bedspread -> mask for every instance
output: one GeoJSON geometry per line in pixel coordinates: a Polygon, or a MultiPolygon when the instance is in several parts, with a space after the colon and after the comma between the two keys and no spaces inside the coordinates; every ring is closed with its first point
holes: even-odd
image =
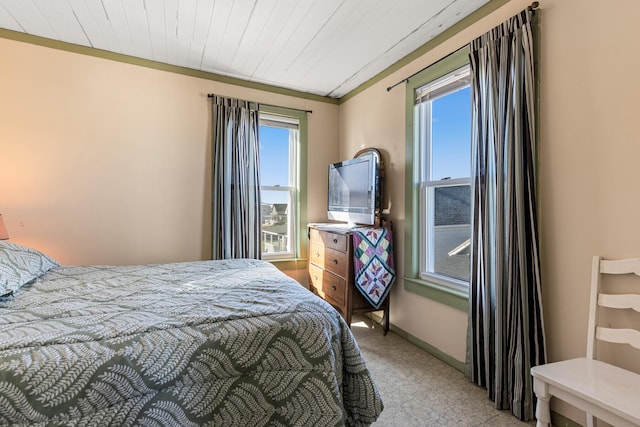
{"type": "Polygon", "coordinates": [[[135,266],[59,266],[0,302],[0,425],[88,425],[232,426],[293,425],[308,426],[369,425],[382,411],[382,402],[352,334],[340,315],[326,303],[267,263],[250,259],[135,266]]]}

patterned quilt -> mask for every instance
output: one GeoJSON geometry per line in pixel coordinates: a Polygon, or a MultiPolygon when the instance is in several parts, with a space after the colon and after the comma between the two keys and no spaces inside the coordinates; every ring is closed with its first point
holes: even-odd
{"type": "Polygon", "coordinates": [[[376,308],[380,308],[388,295],[395,280],[395,274],[392,231],[390,227],[359,227],[351,230],[353,241],[354,251],[353,255],[355,283],[356,288],[368,302],[376,308]]]}
{"type": "Polygon", "coordinates": [[[381,399],[348,326],[332,307],[265,262],[253,260],[230,260],[138,266],[69,266],[55,268],[11,297],[0,299],[0,425],[191,426],[257,426],[274,425],[317,426],[367,425],[375,421],[382,409],[381,399]]]}

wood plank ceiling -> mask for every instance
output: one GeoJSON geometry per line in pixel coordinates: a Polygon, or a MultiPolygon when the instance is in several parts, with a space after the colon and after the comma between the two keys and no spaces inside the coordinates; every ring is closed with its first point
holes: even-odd
{"type": "Polygon", "coordinates": [[[488,0],[0,0],[0,28],[11,30],[169,64],[334,98],[340,98],[393,64],[488,2],[488,0]]]}

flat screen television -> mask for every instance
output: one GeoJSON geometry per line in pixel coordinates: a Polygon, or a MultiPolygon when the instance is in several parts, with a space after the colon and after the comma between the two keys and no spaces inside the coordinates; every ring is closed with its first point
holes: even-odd
{"type": "Polygon", "coordinates": [[[335,163],[329,165],[328,182],[328,219],[346,222],[350,224],[372,225],[377,224],[380,202],[380,182],[379,177],[380,159],[376,152],[370,152],[353,159],[335,163]]]}

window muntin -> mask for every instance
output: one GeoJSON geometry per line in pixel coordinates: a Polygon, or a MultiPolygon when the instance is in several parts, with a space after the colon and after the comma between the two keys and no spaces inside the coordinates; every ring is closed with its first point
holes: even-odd
{"type": "Polygon", "coordinates": [[[420,156],[419,209],[419,264],[420,278],[459,290],[467,290],[469,278],[469,251],[471,232],[471,200],[470,196],[471,154],[471,109],[469,79],[469,67],[465,66],[415,90],[414,124],[420,156]]]}
{"type": "Polygon", "coordinates": [[[259,125],[260,139],[261,229],[262,258],[269,260],[295,258],[297,250],[297,209],[299,192],[297,186],[298,179],[297,150],[300,138],[299,125],[299,119],[269,114],[261,112],[259,125]]]}

